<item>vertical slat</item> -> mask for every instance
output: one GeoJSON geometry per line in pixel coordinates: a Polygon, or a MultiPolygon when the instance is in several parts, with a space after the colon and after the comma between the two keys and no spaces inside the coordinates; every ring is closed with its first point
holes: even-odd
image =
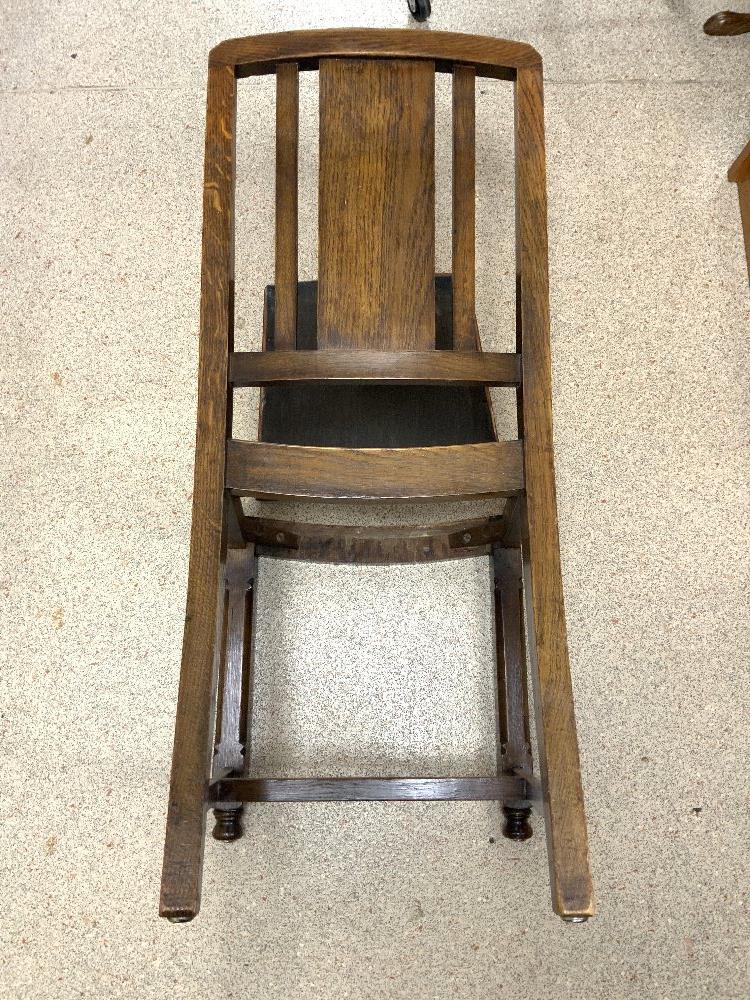
{"type": "Polygon", "coordinates": [[[275,349],[292,350],[296,348],[298,262],[298,163],[299,71],[297,63],[280,63],[276,72],[276,213],[275,248],[275,349]]]}
{"type": "Polygon", "coordinates": [[[453,149],[452,172],[452,260],[453,282],[453,350],[466,351],[476,350],[475,309],[475,69],[468,66],[455,66],[453,72],[453,149]]]}
{"type": "Polygon", "coordinates": [[[593,913],[593,892],[588,862],[588,848],[565,623],[558,532],[553,453],[549,327],[547,227],[542,76],[541,67],[519,68],[515,88],[517,264],[520,275],[521,334],[523,349],[523,414],[528,536],[524,541],[524,572],[527,597],[526,608],[542,777],[547,815],[546,827],[554,909],[568,919],[585,918],[593,913]]]}
{"type": "Polygon", "coordinates": [[[192,919],[199,910],[205,826],[205,808],[212,756],[217,672],[222,620],[220,611],[223,588],[222,552],[225,443],[227,432],[227,380],[232,306],[236,87],[233,67],[211,64],[208,79],[203,215],[203,241],[196,447],[193,509],[186,617],[177,711],[160,905],[160,914],[178,922],[192,919]]]}
{"type": "Polygon", "coordinates": [[[318,348],[341,348],[426,350],[435,348],[434,196],[434,63],[413,61],[328,59],[320,61],[320,151],[318,348]]]}

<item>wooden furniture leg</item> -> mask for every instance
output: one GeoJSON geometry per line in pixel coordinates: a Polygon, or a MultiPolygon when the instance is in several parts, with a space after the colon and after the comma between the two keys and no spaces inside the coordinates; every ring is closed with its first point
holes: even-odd
{"type": "MultiPolygon", "coordinates": [[[[522,562],[520,549],[493,545],[491,563],[494,594],[497,659],[497,691],[500,741],[499,770],[501,774],[531,778],[532,762],[530,741],[525,649],[523,631],[522,592],[522,562]]],[[[511,840],[525,840],[531,837],[533,832],[529,822],[531,807],[528,798],[504,800],[502,809],[506,819],[503,835],[511,840]]]]}
{"type": "Polygon", "coordinates": [[[224,501],[225,444],[228,431],[227,385],[232,315],[234,152],[236,93],[234,69],[230,66],[209,66],[203,211],[204,215],[196,450],[187,604],[175,732],[159,914],[176,923],[190,920],[199,912],[206,810],[213,746],[217,667],[220,653],[224,580],[222,561],[226,540],[224,501]]]}
{"type": "Polygon", "coordinates": [[[728,179],[737,184],[741,221],[747,262],[748,274],[750,279],[750,143],[749,141],[728,171],[728,179]]]}
{"type": "Polygon", "coordinates": [[[566,919],[581,920],[594,914],[593,890],[588,861],[588,847],[565,622],[558,532],[553,450],[549,324],[547,223],[542,70],[538,66],[519,68],[515,85],[517,257],[520,299],[519,320],[524,362],[524,375],[521,407],[525,463],[526,499],[523,550],[529,656],[535,693],[535,708],[554,911],[566,919]]]}
{"type": "MultiPolygon", "coordinates": [[[[254,630],[255,579],[256,565],[254,546],[227,549],[223,663],[219,695],[214,772],[240,776],[245,773],[248,756],[248,734],[252,708],[252,641],[254,630]]],[[[224,802],[214,807],[215,824],[212,834],[215,839],[223,841],[234,841],[242,835],[241,815],[244,807],[241,802],[224,802]]]]}

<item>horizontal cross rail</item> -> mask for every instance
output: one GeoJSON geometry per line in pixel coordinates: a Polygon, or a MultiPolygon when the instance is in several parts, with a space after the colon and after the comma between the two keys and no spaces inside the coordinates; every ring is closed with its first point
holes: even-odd
{"type": "Polygon", "coordinates": [[[395,352],[354,350],[275,351],[262,352],[236,352],[230,355],[230,381],[235,387],[252,386],[267,386],[286,382],[375,383],[382,385],[462,385],[515,386],[521,383],[521,356],[513,353],[433,351],[395,352]]]}
{"type": "Polygon", "coordinates": [[[519,440],[454,446],[415,448],[364,448],[312,447],[231,440],[227,442],[226,486],[240,494],[258,497],[336,500],[346,499],[379,500],[440,500],[516,495],[523,487],[523,447],[519,440]]]}
{"type": "Polygon", "coordinates": [[[245,540],[258,546],[260,555],[304,561],[367,564],[414,563],[488,554],[492,543],[503,540],[508,529],[503,517],[487,518],[419,526],[359,526],[295,522],[243,516],[241,527],[245,540]]]}
{"type": "Polygon", "coordinates": [[[273,802],[382,801],[460,801],[525,799],[529,790],[523,778],[510,775],[493,777],[432,778],[370,777],[258,779],[254,778],[226,778],[212,784],[210,791],[212,801],[273,802]]]}
{"type": "Polygon", "coordinates": [[[434,31],[424,32],[407,29],[369,29],[335,28],[319,30],[305,30],[250,36],[223,41],[211,50],[209,63],[234,66],[237,78],[273,72],[278,62],[297,61],[302,69],[317,68],[319,59],[327,57],[349,58],[424,59],[435,62],[438,71],[449,71],[455,63],[464,63],[476,67],[477,76],[512,80],[518,67],[541,65],[541,56],[531,45],[498,38],[434,31]]]}

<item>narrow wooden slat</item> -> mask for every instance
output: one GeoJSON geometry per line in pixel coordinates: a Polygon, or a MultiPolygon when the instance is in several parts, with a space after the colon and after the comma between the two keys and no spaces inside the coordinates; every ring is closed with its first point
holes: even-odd
{"type": "Polygon", "coordinates": [[[542,71],[537,67],[519,69],[515,89],[517,262],[520,275],[520,317],[524,370],[522,405],[527,504],[528,535],[523,544],[529,653],[534,684],[540,765],[545,795],[546,827],[554,909],[561,915],[570,918],[590,916],[594,909],[573,700],[566,634],[559,546],[553,454],[548,284],[548,265],[542,71]]]}
{"type": "Polygon", "coordinates": [[[212,751],[217,671],[223,615],[218,613],[223,592],[222,560],[225,445],[227,433],[227,380],[232,301],[235,123],[236,89],[233,68],[219,65],[209,68],[203,212],[203,241],[196,447],[193,508],[187,600],[161,892],[160,914],[174,921],[192,920],[200,906],[206,803],[212,751]]]}
{"type": "Polygon", "coordinates": [[[382,449],[321,448],[232,440],[227,443],[226,486],[241,493],[261,498],[373,499],[425,500],[470,498],[514,495],[523,488],[523,448],[519,441],[441,447],[382,449]]]}
{"type": "Polygon", "coordinates": [[[427,350],[435,348],[434,179],[434,65],[426,62],[336,59],[320,62],[320,137],[318,347],[427,350]]]}
{"type": "Polygon", "coordinates": [[[456,353],[448,351],[413,352],[357,351],[329,351],[314,351],[237,352],[230,356],[230,380],[234,386],[265,386],[288,382],[317,382],[342,383],[369,382],[385,385],[471,385],[510,386],[519,384],[521,379],[521,360],[519,354],[470,352],[456,353]]]}
{"type": "Polygon", "coordinates": [[[493,777],[439,778],[339,778],[271,779],[227,778],[213,786],[216,799],[262,802],[388,801],[455,801],[498,800],[525,795],[525,784],[523,780],[509,776],[493,777]]]}
{"type": "Polygon", "coordinates": [[[527,44],[493,37],[435,31],[416,31],[408,29],[368,29],[336,28],[321,30],[305,30],[252,36],[223,41],[210,52],[211,62],[236,65],[238,76],[273,72],[278,61],[293,60],[303,63],[306,68],[315,68],[318,59],[325,57],[353,58],[422,59],[438,62],[441,69],[448,72],[456,61],[475,66],[479,75],[492,78],[513,79],[515,67],[541,64],[539,52],[527,44]]]}
{"type": "Polygon", "coordinates": [[[299,71],[296,63],[283,63],[278,66],[276,77],[276,197],[275,236],[275,346],[282,350],[293,350],[296,346],[298,259],[298,169],[299,71]]]}
{"type": "Polygon", "coordinates": [[[250,633],[249,606],[252,598],[250,594],[255,574],[255,558],[254,549],[252,545],[244,548],[228,548],[226,555],[226,597],[227,603],[221,700],[214,767],[241,770],[244,763],[247,715],[243,712],[244,700],[248,688],[250,633]]]}
{"type": "Polygon", "coordinates": [[[380,527],[318,524],[282,521],[263,518],[244,517],[242,528],[247,539],[257,544],[261,555],[287,559],[299,559],[305,561],[368,564],[412,563],[483,555],[489,552],[488,538],[500,539],[503,531],[503,518],[475,519],[456,523],[409,527],[397,526],[380,527]]]}
{"type": "Polygon", "coordinates": [[[501,747],[500,762],[501,773],[515,773],[532,774],[532,763],[528,716],[528,703],[526,673],[526,658],[523,634],[522,591],[522,558],[520,549],[502,547],[496,544],[492,548],[492,578],[495,602],[499,726],[501,747]]]}
{"type": "Polygon", "coordinates": [[[475,70],[468,66],[456,66],[453,73],[452,247],[453,299],[453,325],[454,349],[460,351],[474,350],[476,344],[475,315],[475,70]]]}

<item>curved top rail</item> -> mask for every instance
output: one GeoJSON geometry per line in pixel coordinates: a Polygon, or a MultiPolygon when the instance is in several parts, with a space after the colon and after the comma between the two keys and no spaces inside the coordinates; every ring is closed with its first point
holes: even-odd
{"type": "Polygon", "coordinates": [[[514,78],[517,68],[541,65],[541,55],[528,44],[491,37],[456,33],[407,29],[338,29],[307,30],[259,35],[226,40],[210,50],[209,64],[234,66],[237,77],[273,73],[278,62],[297,61],[304,68],[315,68],[319,59],[327,57],[424,59],[435,61],[437,70],[448,71],[455,63],[474,66],[478,76],[503,79],[514,78]]]}

